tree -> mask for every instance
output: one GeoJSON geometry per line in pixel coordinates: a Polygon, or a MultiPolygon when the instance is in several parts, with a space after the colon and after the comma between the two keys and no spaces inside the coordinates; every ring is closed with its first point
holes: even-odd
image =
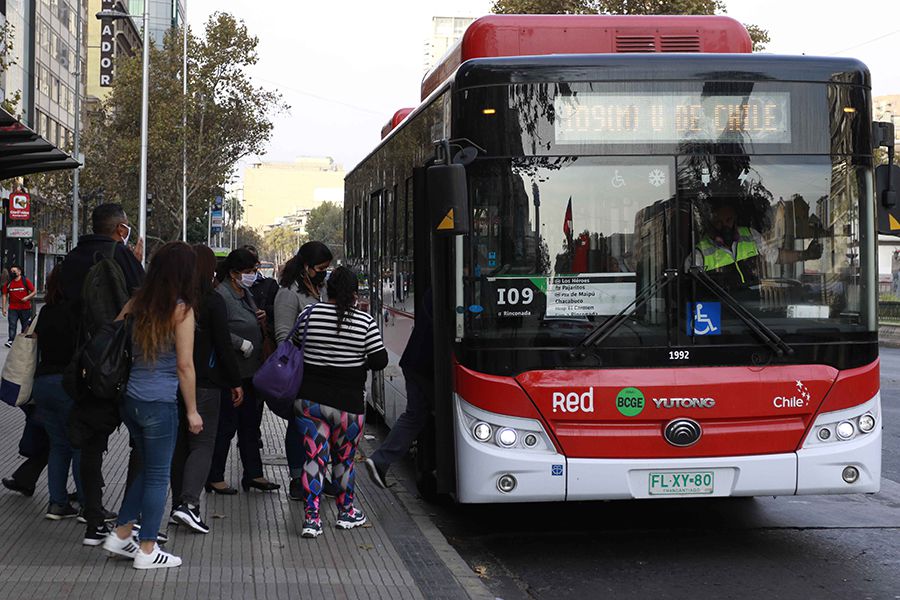
{"type": "MultiPolygon", "coordinates": [[[[498,14],[591,14],[638,15],[708,15],[726,13],[726,4],[724,0],[495,0],[492,6],[492,12],[498,14]]],[[[745,25],[752,40],[754,52],[762,51],[770,40],[767,30],[762,29],[756,25],[745,25]]]]}
{"type": "Polygon", "coordinates": [[[300,235],[289,227],[285,226],[281,226],[273,229],[265,235],[262,245],[262,254],[261,258],[266,258],[278,265],[282,265],[288,260],[294,256],[302,243],[302,239],[300,235]]]}
{"type": "Polygon", "coordinates": [[[311,211],[307,220],[306,229],[308,239],[320,241],[329,247],[334,256],[335,260],[342,260],[344,256],[343,247],[343,213],[342,206],[336,203],[326,201],[311,211]]]}
{"type": "MultiPolygon", "coordinates": [[[[188,33],[188,98],[182,96],[182,30],[172,29],[167,35],[161,48],[150,48],[148,192],[153,195],[152,214],[148,220],[148,233],[163,239],[180,239],[182,218],[182,150],[185,139],[187,143],[188,218],[192,241],[205,241],[206,213],[210,202],[226,184],[237,162],[245,156],[261,153],[273,133],[272,115],[287,108],[279,94],[253,85],[245,70],[257,62],[258,38],[251,36],[242,22],[225,13],[214,13],[206,23],[203,39],[188,33]],[[183,110],[187,111],[187,129],[182,126],[183,110]]],[[[140,127],[142,63],[139,55],[118,59],[111,93],[85,125],[82,150],[86,156],[81,182],[85,193],[102,193],[105,201],[121,201],[135,223],[139,195],[140,127]]]]}

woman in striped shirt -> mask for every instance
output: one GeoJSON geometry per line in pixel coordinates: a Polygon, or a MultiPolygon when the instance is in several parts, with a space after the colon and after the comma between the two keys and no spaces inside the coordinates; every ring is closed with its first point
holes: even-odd
{"type": "MultiPolygon", "coordinates": [[[[306,458],[302,480],[305,493],[306,513],[301,536],[312,538],[322,534],[319,502],[326,462],[333,456],[332,481],[340,488],[336,498],[338,510],[337,528],[349,529],[366,523],[364,513],[354,506],[354,456],[362,434],[365,410],[364,391],[367,369],[383,370],[389,359],[373,316],[353,308],[357,301],[358,281],[356,274],[348,267],[338,267],[327,281],[328,301],[314,305],[306,311],[309,324],[304,350],[304,376],[295,406],[299,430],[303,433],[306,458]],[[335,446],[335,453],[329,447],[330,443],[335,446]]],[[[296,345],[301,346],[303,327],[292,339],[296,345]]]]}

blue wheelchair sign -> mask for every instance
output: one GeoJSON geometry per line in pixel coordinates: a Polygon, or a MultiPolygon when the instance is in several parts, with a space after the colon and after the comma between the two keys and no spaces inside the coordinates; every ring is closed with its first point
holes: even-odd
{"type": "Polygon", "coordinates": [[[687,304],[687,336],[695,336],[721,335],[721,304],[718,302],[696,302],[687,304]]]}

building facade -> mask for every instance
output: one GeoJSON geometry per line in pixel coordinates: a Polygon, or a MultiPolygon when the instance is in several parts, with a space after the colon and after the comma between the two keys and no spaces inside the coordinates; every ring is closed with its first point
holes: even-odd
{"type": "Polygon", "coordinates": [[[301,219],[305,228],[304,214],[326,201],[343,202],[343,191],[344,169],[329,157],[306,157],[290,163],[282,162],[257,163],[243,170],[243,223],[257,230],[290,222],[295,227],[301,219]]]}
{"type": "Polygon", "coordinates": [[[96,108],[98,102],[106,98],[110,92],[115,74],[115,63],[122,56],[134,56],[142,51],[141,31],[133,18],[110,20],[99,20],[93,17],[101,10],[109,9],[127,12],[129,8],[125,0],[87,0],[86,39],[86,69],[84,78],[86,111],[90,112],[96,108]]]}
{"type": "Polygon", "coordinates": [[[432,31],[425,43],[424,68],[426,72],[433,68],[454,44],[461,39],[467,28],[475,19],[474,17],[458,16],[434,16],[432,20],[432,31]]]}
{"type": "MultiPolygon", "coordinates": [[[[179,27],[184,20],[184,6],[185,0],[146,0],[149,4],[149,32],[154,44],[158,47],[162,46],[166,33],[174,27],[179,27]]],[[[143,16],[144,0],[128,0],[129,11],[132,15],[143,16]]]]}

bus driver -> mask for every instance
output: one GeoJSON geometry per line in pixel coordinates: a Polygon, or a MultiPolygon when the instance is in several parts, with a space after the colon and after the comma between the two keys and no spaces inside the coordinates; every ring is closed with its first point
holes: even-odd
{"type": "Polygon", "coordinates": [[[711,218],[706,236],[699,241],[685,265],[686,270],[692,266],[700,266],[720,285],[728,290],[745,289],[759,286],[762,269],[761,259],[778,265],[818,259],[822,254],[822,246],[817,239],[812,240],[806,250],[797,250],[786,248],[776,248],[766,243],[759,231],[747,226],[738,226],[735,200],[716,200],[709,203],[711,218]]]}

